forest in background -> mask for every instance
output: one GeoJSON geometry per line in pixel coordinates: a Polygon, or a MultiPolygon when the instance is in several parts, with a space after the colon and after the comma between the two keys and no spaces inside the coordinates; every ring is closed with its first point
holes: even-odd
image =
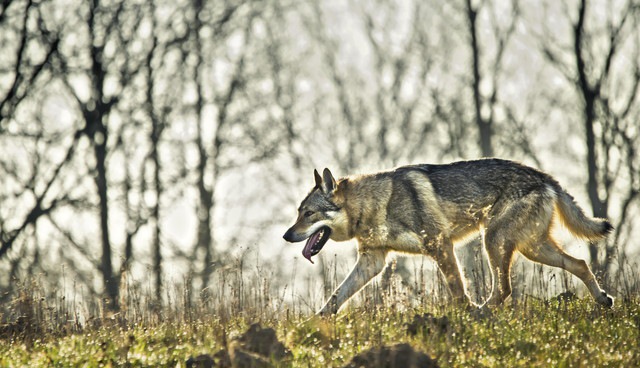
{"type": "MultiPolygon", "coordinates": [[[[614,290],[621,290],[619,272],[638,263],[640,164],[640,4],[634,0],[500,1],[496,0],[358,1],[193,1],[140,0],[132,1],[2,0],[0,8],[0,304],[16,297],[24,280],[34,277],[52,295],[78,289],[81,296],[105,300],[110,309],[118,309],[124,290],[143,289],[161,306],[181,274],[186,300],[201,297],[228,275],[242,279],[246,267],[272,284],[263,288],[282,295],[304,274],[298,247],[286,245],[280,237],[295,216],[296,205],[312,184],[312,168],[329,167],[339,175],[379,170],[403,164],[497,156],[521,161],[553,174],[591,215],[611,218],[616,229],[605,245],[590,244],[588,254],[595,272],[614,290]]],[[[321,265],[303,280],[311,280],[329,267],[321,265]]],[[[332,264],[333,252],[323,252],[321,263],[332,264]]]]}

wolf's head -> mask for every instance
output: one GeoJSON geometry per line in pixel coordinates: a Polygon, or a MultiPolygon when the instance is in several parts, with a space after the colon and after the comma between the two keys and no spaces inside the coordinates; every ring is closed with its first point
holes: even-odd
{"type": "Polygon", "coordinates": [[[311,257],[318,254],[329,238],[336,240],[345,240],[343,234],[347,233],[346,224],[346,215],[337,200],[338,184],[329,170],[325,168],[322,176],[314,169],[315,186],[301,203],[298,209],[298,216],[294,225],[286,231],[283,237],[287,242],[298,242],[308,239],[302,253],[305,258],[312,262],[311,257]]]}

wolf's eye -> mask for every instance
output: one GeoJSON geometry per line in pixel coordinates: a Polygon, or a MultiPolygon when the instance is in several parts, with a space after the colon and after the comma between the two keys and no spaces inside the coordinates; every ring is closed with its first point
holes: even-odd
{"type": "Polygon", "coordinates": [[[306,211],[304,214],[305,217],[309,217],[309,216],[313,215],[313,211],[306,211]]]}

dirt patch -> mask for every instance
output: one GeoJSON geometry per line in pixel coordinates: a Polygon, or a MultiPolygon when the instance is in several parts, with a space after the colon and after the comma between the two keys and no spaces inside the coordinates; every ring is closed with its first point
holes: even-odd
{"type": "Polygon", "coordinates": [[[437,362],[428,355],[422,352],[413,349],[409,344],[402,343],[396,345],[373,348],[356,355],[344,368],[400,368],[438,368],[437,362]]]}
{"type": "Polygon", "coordinates": [[[192,368],[228,367],[237,368],[252,367],[250,368],[272,367],[275,363],[283,362],[291,358],[291,354],[277,338],[276,332],[271,328],[263,328],[258,324],[252,324],[245,333],[233,339],[229,344],[229,348],[220,350],[212,356],[208,355],[201,355],[196,357],[192,357],[186,362],[186,366],[192,368]]]}
{"type": "Polygon", "coordinates": [[[412,322],[406,325],[408,335],[413,336],[417,335],[418,333],[427,334],[446,334],[450,332],[451,328],[451,324],[447,316],[436,317],[429,313],[426,313],[421,315],[417,314],[414,317],[412,322]]]}

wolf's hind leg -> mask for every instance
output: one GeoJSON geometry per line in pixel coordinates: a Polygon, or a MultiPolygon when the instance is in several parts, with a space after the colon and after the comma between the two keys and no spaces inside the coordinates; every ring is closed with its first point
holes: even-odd
{"type": "Polygon", "coordinates": [[[533,261],[547,265],[561,268],[571,273],[581,279],[586,286],[593,297],[599,304],[609,307],[613,306],[613,298],[608,295],[601,289],[589,267],[585,261],[577,259],[567,254],[557,245],[553,239],[548,238],[540,244],[535,246],[523,247],[520,251],[524,256],[533,261]]]}
{"type": "Polygon", "coordinates": [[[500,304],[511,295],[510,271],[513,255],[516,249],[520,249],[522,244],[528,244],[544,238],[548,232],[553,212],[553,194],[545,190],[537,190],[520,197],[521,193],[517,192],[505,196],[493,206],[486,222],[483,240],[488,256],[492,273],[492,294],[487,302],[487,306],[495,306],[500,304]]]}
{"type": "Polygon", "coordinates": [[[383,270],[386,264],[386,252],[379,250],[370,251],[368,250],[362,253],[359,253],[357,261],[353,269],[344,281],[340,284],[331,297],[324,306],[317,314],[321,315],[335,314],[343,303],[345,302],[363,287],[373,278],[383,270]]]}

